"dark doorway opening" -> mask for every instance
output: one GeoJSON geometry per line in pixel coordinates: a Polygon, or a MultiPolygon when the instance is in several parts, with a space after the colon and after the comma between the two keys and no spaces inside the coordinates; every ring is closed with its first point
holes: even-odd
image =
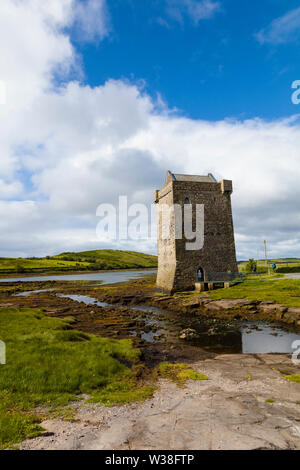
{"type": "Polygon", "coordinates": [[[200,266],[197,270],[197,282],[203,282],[204,280],[204,272],[202,268],[200,266]]]}

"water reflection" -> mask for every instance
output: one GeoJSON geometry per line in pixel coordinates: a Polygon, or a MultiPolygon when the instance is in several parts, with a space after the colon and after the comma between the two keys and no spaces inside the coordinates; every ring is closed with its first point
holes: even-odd
{"type": "MultiPolygon", "coordinates": [[[[249,328],[243,328],[242,335],[242,343],[243,353],[293,353],[292,344],[293,342],[300,339],[300,335],[296,333],[282,330],[281,328],[267,326],[261,322],[260,324],[256,324],[260,330],[252,330],[253,332],[249,333],[249,328]]],[[[251,327],[252,325],[247,325],[251,327]]]]}

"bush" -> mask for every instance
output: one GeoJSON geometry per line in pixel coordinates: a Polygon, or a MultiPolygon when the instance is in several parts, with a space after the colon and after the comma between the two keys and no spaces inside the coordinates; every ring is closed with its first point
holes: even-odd
{"type": "Polygon", "coordinates": [[[249,259],[249,261],[246,266],[246,272],[256,272],[257,270],[257,264],[255,260],[253,259],[249,259]]]}

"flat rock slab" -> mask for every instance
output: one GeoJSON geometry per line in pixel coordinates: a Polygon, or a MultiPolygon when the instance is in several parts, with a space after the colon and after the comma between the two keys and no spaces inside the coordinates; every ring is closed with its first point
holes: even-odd
{"type": "Polygon", "coordinates": [[[248,306],[256,305],[258,303],[256,302],[252,302],[245,299],[221,299],[223,300],[212,301],[205,305],[206,308],[210,310],[218,310],[229,309],[248,306]]]}
{"type": "Polygon", "coordinates": [[[144,403],[112,408],[90,405],[74,405],[78,415],[78,422],[72,423],[55,420],[46,421],[43,426],[51,435],[26,441],[21,445],[22,449],[64,449],[129,450],[142,449],[151,450],[168,449],[188,450],[201,449],[300,449],[300,407],[297,403],[300,399],[300,385],[286,380],[280,370],[288,370],[292,373],[300,373],[300,367],[293,365],[288,355],[222,355],[215,358],[196,362],[192,366],[209,377],[207,381],[189,381],[186,387],[180,388],[168,381],[163,380],[153,398],[144,403]],[[272,399],[275,403],[267,403],[266,399],[272,399]]]}
{"type": "Polygon", "coordinates": [[[259,309],[266,313],[271,312],[280,312],[282,313],[287,312],[288,308],[283,306],[280,304],[273,303],[269,302],[261,302],[259,305],[259,309]]]}

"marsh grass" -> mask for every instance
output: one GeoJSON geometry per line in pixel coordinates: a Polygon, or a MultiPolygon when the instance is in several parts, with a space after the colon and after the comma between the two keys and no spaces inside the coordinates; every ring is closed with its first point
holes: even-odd
{"type": "Polygon", "coordinates": [[[290,307],[300,307],[300,280],[282,279],[268,280],[258,279],[254,276],[241,283],[226,289],[221,288],[210,292],[209,296],[216,300],[227,298],[245,298],[251,301],[271,301],[290,307]]]}
{"type": "Polygon", "coordinates": [[[292,382],[299,383],[300,385],[300,374],[296,374],[292,375],[289,375],[285,376],[286,379],[292,382]]]}
{"type": "Polygon", "coordinates": [[[81,398],[83,394],[90,395],[92,400],[106,405],[144,399],[152,395],[154,389],[150,387],[139,387],[134,372],[119,361],[124,359],[133,363],[138,361],[141,352],[132,346],[131,340],[112,340],[72,330],[69,321],[50,317],[37,310],[8,308],[0,310],[0,339],[6,342],[7,364],[0,366],[0,447],[6,447],[27,437],[33,437],[41,431],[39,424],[41,416],[34,410],[38,407],[54,408],[63,407],[81,398]]]}
{"type": "Polygon", "coordinates": [[[187,380],[208,380],[208,377],[198,372],[191,368],[186,364],[179,363],[175,364],[164,362],[159,365],[159,374],[162,378],[166,378],[176,383],[177,385],[182,386],[186,384],[187,380]]]}

